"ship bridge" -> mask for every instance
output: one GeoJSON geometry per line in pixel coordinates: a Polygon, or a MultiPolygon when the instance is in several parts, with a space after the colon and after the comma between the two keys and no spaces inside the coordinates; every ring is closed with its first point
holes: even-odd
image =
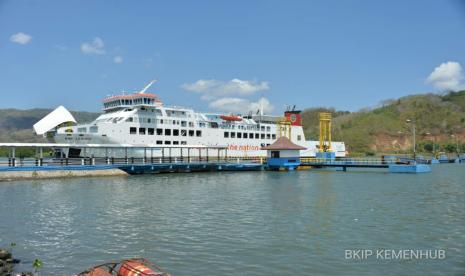
{"type": "Polygon", "coordinates": [[[108,97],[103,100],[103,111],[107,112],[115,110],[138,107],[158,107],[162,105],[161,101],[157,95],[151,93],[147,93],[148,88],[156,82],[154,79],[139,92],[134,93],[130,94],[114,95],[108,97]]]}
{"type": "Polygon", "coordinates": [[[139,107],[158,107],[162,105],[162,103],[159,99],[155,94],[147,93],[133,93],[135,94],[123,95],[111,96],[104,99],[103,102],[104,107],[103,110],[107,112],[111,110],[128,108],[139,107]]]}

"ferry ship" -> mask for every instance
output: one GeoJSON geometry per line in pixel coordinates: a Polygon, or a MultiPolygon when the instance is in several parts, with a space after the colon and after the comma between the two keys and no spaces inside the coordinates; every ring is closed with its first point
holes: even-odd
{"type": "MultiPolygon", "coordinates": [[[[157,95],[147,92],[154,80],[140,91],[134,93],[109,96],[103,100],[103,113],[91,123],[78,124],[70,112],[61,105],[34,125],[35,132],[39,135],[44,135],[50,142],[72,144],[112,144],[144,146],[163,148],[171,148],[174,157],[177,149],[188,146],[200,145],[210,147],[227,146],[227,156],[244,157],[266,157],[266,151],[260,149],[264,146],[270,145],[282,135],[286,135],[293,143],[305,147],[300,156],[313,157],[318,150],[319,141],[307,141],[303,130],[301,112],[290,108],[284,112],[284,116],[265,115],[262,108],[255,114],[244,115],[195,112],[192,108],[173,107],[165,106],[157,95]]],[[[101,149],[89,149],[93,152],[86,152],[85,155],[102,156],[108,155],[113,156],[123,155],[115,149],[109,153],[108,148],[104,154],[101,149]]],[[[332,148],[337,157],[343,157],[346,153],[344,142],[332,142],[332,148]]],[[[65,155],[70,157],[83,155],[79,148],[69,148],[65,155]]],[[[161,155],[160,149],[152,155],[161,155]]],[[[144,154],[140,152],[131,154],[139,155],[144,154]]]]}

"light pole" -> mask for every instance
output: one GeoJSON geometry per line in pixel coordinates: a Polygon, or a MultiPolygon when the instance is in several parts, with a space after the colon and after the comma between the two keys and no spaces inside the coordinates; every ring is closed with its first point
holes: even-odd
{"type": "Polygon", "coordinates": [[[416,133],[415,120],[407,119],[406,121],[407,123],[411,123],[412,124],[413,140],[413,158],[415,162],[416,160],[416,133]]]}

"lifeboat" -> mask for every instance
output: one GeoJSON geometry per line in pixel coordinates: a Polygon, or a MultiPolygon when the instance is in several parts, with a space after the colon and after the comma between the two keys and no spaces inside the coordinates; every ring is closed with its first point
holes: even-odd
{"type": "Polygon", "coordinates": [[[165,271],[161,268],[145,259],[141,258],[134,258],[132,259],[127,259],[119,261],[110,262],[98,265],[91,268],[83,272],[76,274],[79,276],[169,276],[170,274],[165,271]]]}
{"type": "Polygon", "coordinates": [[[224,120],[227,121],[242,121],[242,118],[238,116],[230,115],[220,115],[219,117],[224,120]]]}

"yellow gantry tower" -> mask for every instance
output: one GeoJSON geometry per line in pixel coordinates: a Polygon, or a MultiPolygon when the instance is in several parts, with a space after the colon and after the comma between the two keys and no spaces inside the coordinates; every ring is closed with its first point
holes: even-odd
{"type": "Polygon", "coordinates": [[[322,152],[327,152],[331,151],[331,121],[332,117],[331,113],[324,112],[320,112],[322,113],[319,113],[319,126],[320,130],[319,139],[319,151],[322,152]]]}
{"type": "Polygon", "coordinates": [[[284,117],[277,121],[278,134],[278,138],[283,136],[289,138],[287,139],[291,139],[291,121],[289,120],[285,117],[284,117]]]}

